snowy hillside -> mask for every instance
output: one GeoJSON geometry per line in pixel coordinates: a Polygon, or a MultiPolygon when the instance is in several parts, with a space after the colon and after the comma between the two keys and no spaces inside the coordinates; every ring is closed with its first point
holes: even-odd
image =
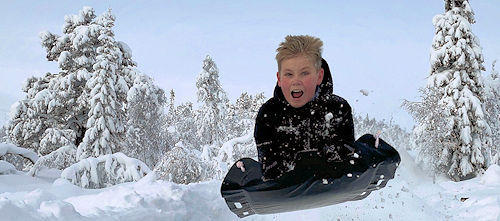
{"type": "MultiPolygon", "coordinates": [[[[217,180],[185,185],[162,181],[157,181],[152,173],[137,182],[126,183],[102,189],[93,190],[80,188],[63,179],[58,179],[60,170],[45,170],[37,177],[33,178],[21,172],[9,175],[0,175],[0,211],[3,220],[163,220],[240,220],[237,216],[230,212],[220,194],[219,190],[221,182],[217,180]]],[[[492,165],[483,176],[466,181],[458,182],[437,179],[436,183],[415,165],[414,161],[406,151],[400,150],[402,161],[395,178],[385,188],[374,192],[364,200],[345,203],[316,209],[278,214],[250,216],[242,220],[414,220],[496,220],[500,213],[500,167],[492,165]]]]}

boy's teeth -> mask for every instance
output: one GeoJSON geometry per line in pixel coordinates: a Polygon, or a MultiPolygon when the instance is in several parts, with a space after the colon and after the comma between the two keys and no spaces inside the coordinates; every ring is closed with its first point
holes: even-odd
{"type": "Polygon", "coordinates": [[[300,90],[292,90],[291,94],[293,98],[300,98],[303,94],[304,93],[300,90]]]}

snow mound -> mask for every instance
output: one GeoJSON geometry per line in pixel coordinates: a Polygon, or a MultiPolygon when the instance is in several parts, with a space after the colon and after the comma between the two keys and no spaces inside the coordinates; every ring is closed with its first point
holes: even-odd
{"type": "Polygon", "coordinates": [[[47,155],[40,157],[33,166],[28,173],[29,175],[34,176],[38,175],[39,171],[45,168],[53,168],[62,170],[68,167],[76,162],[75,156],[76,154],[76,146],[72,145],[63,146],[47,155]]]}
{"type": "Polygon", "coordinates": [[[61,173],[61,177],[71,181],[72,183],[85,188],[102,188],[125,182],[137,181],[146,175],[151,171],[147,165],[141,161],[133,158],[128,157],[124,154],[119,152],[118,153],[105,155],[96,158],[92,157],[84,159],[79,162],[74,164],[67,168],[61,173]]]}
{"type": "Polygon", "coordinates": [[[8,162],[3,160],[0,160],[0,175],[3,174],[13,174],[17,171],[16,170],[15,166],[8,162]]]}
{"type": "Polygon", "coordinates": [[[484,174],[481,178],[480,183],[486,185],[500,185],[500,166],[496,164],[493,164],[486,170],[484,174]]]}

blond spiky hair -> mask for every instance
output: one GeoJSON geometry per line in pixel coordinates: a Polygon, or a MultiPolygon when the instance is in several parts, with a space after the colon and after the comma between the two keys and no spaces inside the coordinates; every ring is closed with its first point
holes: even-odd
{"type": "Polygon", "coordinates": [[[276,59],[278,64],[278,72],[281,68],[281,62],[286,59],[295,57],[302,54],[309,58],[315,65],[317,69],[321,68],[322,50],[323,42],[319,38],[307,35],[289,35],[285,37],[285,41],[281,42],[279,46],[276,51],[277,51],[276,59]]]}

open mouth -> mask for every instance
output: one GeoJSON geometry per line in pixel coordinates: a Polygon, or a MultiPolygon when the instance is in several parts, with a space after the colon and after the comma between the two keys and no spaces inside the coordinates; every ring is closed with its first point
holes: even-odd
{"type": "Polygon", "coordinates": [[[292,90],[291,94],[293,98],[299,98],[303,95],[303,91],[301,90],[292,90]]]}

